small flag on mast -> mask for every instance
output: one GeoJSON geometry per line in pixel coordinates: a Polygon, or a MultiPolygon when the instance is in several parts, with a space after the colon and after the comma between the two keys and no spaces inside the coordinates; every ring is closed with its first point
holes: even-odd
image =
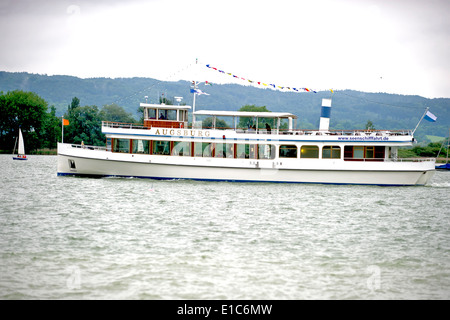
{"type": "Polygon", "coordinates": [[[427,120],[431,122],[436,122],[437,118],[436,116],[429,111],[427,111],[424,117],[427,120]]]}
{"type": "Polygon", "coordinates": [[[67,119],[63,119],[63,125],[65,126],[69,125],[69,120],[67,119]]]}
{"type": "Polygon", "coordinates": [[[209,95],[209,94],[202,91],[198,89],[191,89],[190,91],[191,93],[195,93],[199,95],[205,94],[203,95],[209,95]]]}

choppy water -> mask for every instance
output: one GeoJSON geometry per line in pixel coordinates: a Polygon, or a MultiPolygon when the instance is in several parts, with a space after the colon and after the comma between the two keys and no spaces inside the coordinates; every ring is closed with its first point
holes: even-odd
{"type": "Polygon", "coordinates": [[[13,161],[10,155],[1,155],[0,160],[0,229],[0,299],[450,299],[450,172],[437,172],[429,187],[394,187],[199,182],[187,181],[161,181],[111,178],[99,179],[56,177],[56,156],[30,156],[28,161],[13,161]]]}

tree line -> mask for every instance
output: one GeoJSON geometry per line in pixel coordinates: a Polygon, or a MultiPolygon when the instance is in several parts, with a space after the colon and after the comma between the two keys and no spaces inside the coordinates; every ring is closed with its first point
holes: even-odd
{"type": "MultiPolygon", "coordinates": [[[[35,93],[16,90],[5,93],[0,92],[0,153],[12,153],[18,133],[20,127],[24,137],[25,149],[28,154],[39,149],[55,149],[62,138],[62,119],[56,116],[56,108],[48,105],[46,101],[35,93]]],[[[136,119],[132,115],[116,104],[106,105],[101,108],[94,105],[81,106],[79,98],[74,97],[64,113],[63,118],[69,121],[69,125],[64,126],[64,142],[101,146],[105,145],[105,137],[101,132],[101,121],[109,121],[135,123],[136,119]]]]}

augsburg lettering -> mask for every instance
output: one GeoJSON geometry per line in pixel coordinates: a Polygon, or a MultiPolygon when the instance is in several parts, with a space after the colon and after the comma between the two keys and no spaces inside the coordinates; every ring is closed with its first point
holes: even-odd
{"type": "Polygon", "coordinates": [[[158,135],[162,135],[181,136],[202,137],[210,137],[210,131],[208,130],[197,130],[177,129],[156,129],[155,134],[158,135]]]}

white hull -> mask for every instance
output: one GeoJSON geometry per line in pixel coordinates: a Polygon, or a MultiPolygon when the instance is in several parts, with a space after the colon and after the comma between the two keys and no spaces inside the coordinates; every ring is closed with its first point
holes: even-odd
{"type": "Polygon", "coordinates": [[[114,153],[102,150],[92,150],[81,148],[75,148],[70,144],[58,144],[58,175],[95,176],[99,177],[108,176],[133,177],[159,179],[183,179],[225,181],[256,182],[316,183],[343,184],[390,185],[396,186],[421,185],[427,184],[433,175],[435,165],[434,161],[412,162],[395,161],[375,162],[362,162],[345,161],[341,159],[318,160],[312,159],[282,159],[268,160],[246,159],[225,159],[194,157],[181,157],[114,153]]]}

